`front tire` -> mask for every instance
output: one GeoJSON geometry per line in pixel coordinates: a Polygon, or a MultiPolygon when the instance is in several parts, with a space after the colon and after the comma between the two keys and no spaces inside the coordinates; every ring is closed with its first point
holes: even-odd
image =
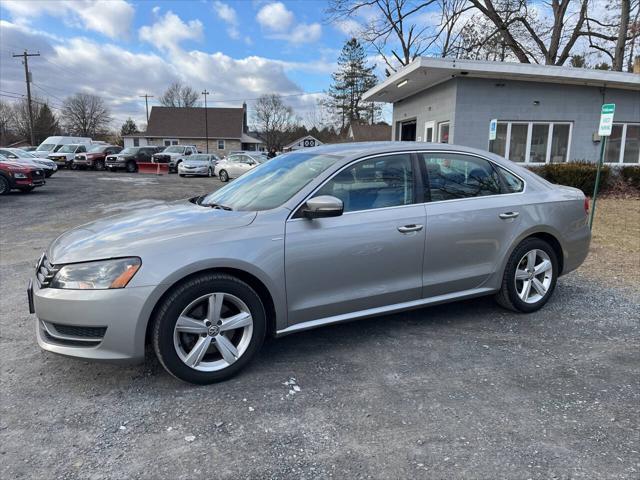
{"type": "Polygon", "coordinates": [[[559,271],[557,256],[554,250],[546,241],[536,238],[529,238],[520,243],[512,253],[506,265],[501,289],[496,296],[497,303],[510,310],[526,313],[530,313],[538,310],[546,304],[552,295],[555,288],[559,271]]]}
{"type": "Polygon", "coordinates": [[[229,177],[227,172],[225,170],[221,170],[219,173],[219,178],[221,182],[227,182],[229,181],[229,177]]]}
{"type": "Polygon", "coordinates": [[[94,164],[94,169],[97,171],[104,171],[105,169],[105,162],[102,160],[97,160],[94,164]]]}
{"type": "Polygon", "coordinates": [[[130,161],[126,163],[126,171],[129,173],[135,173],[137,170],[137,166],[135,162],[134,161],[130,161]]]}
{"type": "Polygon", "coordinates": [[[0,195],[4,195],[9,193],[10,189],[10,184],[8,180],[3,176],[5,175],[0,175],[0,195]]]}
{"type": "Polygon", "coordinates": [[[196,276],[178,285],[162,302],[157,310],[152,330],[152,342],[157,358],[169,373],[183,381],[198,384],[210,384],[230,378],[247,365],[260,349],[266,333],[266,313],[260,297],[249,285],[235,277],[225,274],[208,273],[196,276]]]}

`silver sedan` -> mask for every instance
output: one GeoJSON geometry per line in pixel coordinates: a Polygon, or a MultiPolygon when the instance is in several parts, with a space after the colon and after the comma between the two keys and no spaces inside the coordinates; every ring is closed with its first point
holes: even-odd
{"type": "Polygon", "coordinates": [[[195,154],[188,157],[178,164],[178,173],[181,177],[188,176],[213,176],[215,167],[220,160],[218,156],[214,154],[195,154]]]}
{"type": "Polygon", "coordinates": [[[579,267],[588,254],[590,239],[587,217],[588,204],[581,190],[550,184],[524,168],[487,152],[451,145],[387,142],[383,143],[327,145],[281,155],[249,171],[234,182],[206,196],[98,220],[69,231],[57,238],[42,256],[29,289],[30,308],[38,316],[37,340],[44,350],[85,359],[132,362],[142,360],[148,342],[168,372],[185,381],[204,384],[228,378],[250,363],[267,335],[280,336],[330,324],[485,295],[494,295],[499,305],[518,312],[535,312],[550,300],[559,277],[579,267]]]}

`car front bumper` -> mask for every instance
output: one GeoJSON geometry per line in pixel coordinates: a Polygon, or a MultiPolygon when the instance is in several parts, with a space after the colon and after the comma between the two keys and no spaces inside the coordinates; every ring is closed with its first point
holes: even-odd
{"type": "Polygon", "coordinates": [[[29,295],[37,318],[36,333],[39,346],[44,350],[67,356],[90,360],[123,363],[138,363],[144,360],[144,347],[147,319],[149,313],[145,307],[155,287],[128,287],[123,289],[101,290],[70,290],[51,288],[40,288],[37,279],[34,278],[29,287],[31,291],[29,295]]]}
{"type": "Polygon", "coordinates": [[[179,174],[188,175],[208,175],[209,169],[210,168],[205,166],[201,167],[191,168],[184,167],[181,163],[178,168],[178,172],[179,174]]]}

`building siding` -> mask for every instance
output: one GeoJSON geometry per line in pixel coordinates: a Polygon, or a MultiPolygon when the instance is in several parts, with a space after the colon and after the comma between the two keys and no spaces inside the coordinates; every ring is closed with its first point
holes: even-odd
{"type": "Polygon", "coordinates": [[[398,124],[403,121],[417,119],[417,126],[416,139],[424,140],[425,123],[431,121],[435,122],[435,128],[437,132],[438,123],[450,121],[450,144],[455,140],[455,116],[456,94],[457,81],[453,80],[435,86],[394,104],[393,113],[393,129],[392,133],[394,141],[398,139],[398,124]]]}
{"type": "MultiPolygon", "coordinates": [[[[209,139],[209,153],[217,154],[219,157],[226,156],[231,151],[241,150],[241,143],[239,139],[224,139],[225,145],[225,149],[218,149],[218,139],[209,139]]],[[[206,140],[202,139],[196,139],[180,138],[182,139],[177,139],[179,144],[186,145],[195,145],[199,151],[206,152],[206,140]]],[[[162,147],[164,139],[168,139],[172,137],[151,137],[147,138],[143,137],[139,137],[139,146],[150,145],[158,145],[162,147]]],[[[133,137],[124,137],[124,148],[134,146],[133,137]]]]}

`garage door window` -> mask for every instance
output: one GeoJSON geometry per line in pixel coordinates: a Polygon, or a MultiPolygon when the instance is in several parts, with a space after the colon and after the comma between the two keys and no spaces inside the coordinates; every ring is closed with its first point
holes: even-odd
{"type": "Polygon", "coordinates": [[[488,161],[480,158],[453,154],[421,154],[425,165],[427,177],[424,182],[427,187],[426,197],[433,201],[440,201],[500,194],[500,184],[497,173],[488,161]]]}
{"type": "Polygon", "coordinates": [[[402,154],[368,159],[358,163],[354,166],[339,173],[331,180],[321,188],[317,195],[332,195],[342,200],[344,205],[344,212],[358,211],[414,204],[414,185],[412,165],[409,154],[402,154]]]}
{"type": "Polygon", "coordinates": [[[496,140],[489,141],[489,150],[514,162],[529,163],[561,163],[569,160],[572,124],[568,122],[507,122],[499,122],[497,127],[496,140]]]}

